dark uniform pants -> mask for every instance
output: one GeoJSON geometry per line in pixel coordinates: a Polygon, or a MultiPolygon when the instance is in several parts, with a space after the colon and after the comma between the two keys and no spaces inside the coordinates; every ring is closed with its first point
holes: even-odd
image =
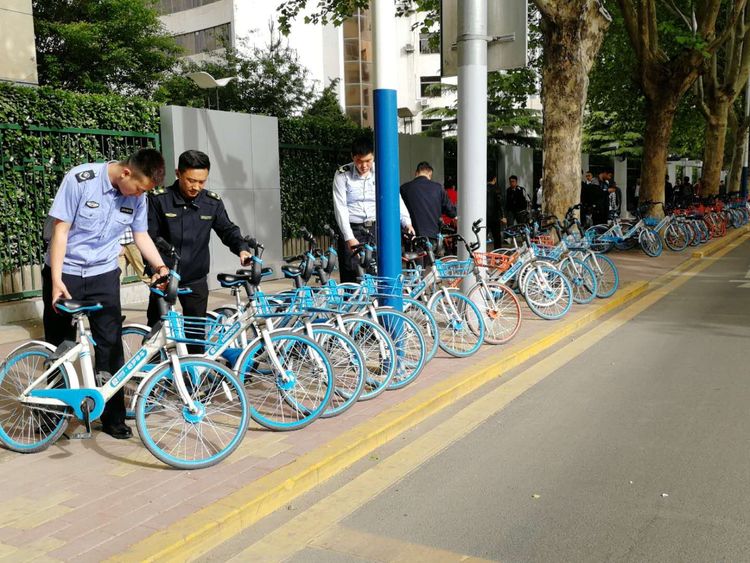
{"type": "MultiPolygon", "coordinates": [[[[183,315],[191,317],[198,317],[203,318],[206,316],[209,292],[206,276],[200,279],[189,283],[180,284],[180,288],[188,288],[192,292],[178,295],[178,298],[182,308],[183,315]]],[[[147,313],[148,325],[152,327],[159,320],[161,315],[159,302],[161,298],[151,292],[147,313]]],[[[187,352],[199,354],[203,353],[203,346],[194,344],[189,344],[187,352]]]]}
{"type": "MultiPolygon", "coordinates": [[[[121,368],[124,363],[122,340],[122,316],[120,298],[120,268],[97,276],[84,277],[62,273],[62,280],[73,299],[99,302],[104,307],[100,310],[90,313],[88,317],[92,336],[96,345],[94,349],[95,367],[96,372],[106,371],[113,375],[121,368]]],[[[71,323],[71,315],[57,313],[52,306],[51,299],[52,290],[51,269],[46,266],[42,270],[44,311],[43,320],[46,342],[57,346],[65,340],[75,341],[76,329],[71,323]]],[[[112,424],[125,421],[124,390],[120,389],[107,403],[101,418],[103,423],[112,424]]]]}
{"type": "MultiPolygon", "coordinates": [[[[358,256],[353,254],[348,245],[341,236],[339,240],[339,256],[343,258],[339,261],[340,279],[341,282],[357,282],[358,273],[355,264],[358,260],[358,256]]],[[[374,222],[370,227],[365,227],[364,224],[358,224],[352,223],[351,226],[354,238],[358,240],[360,244],[368,243],[372,245],[376,245],[376,226],[374,222]]]]}

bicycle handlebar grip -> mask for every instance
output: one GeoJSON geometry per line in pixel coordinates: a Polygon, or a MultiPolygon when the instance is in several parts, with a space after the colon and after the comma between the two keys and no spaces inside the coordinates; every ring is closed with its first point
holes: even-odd
{"type": "Polygon", "coordinates": [[[155,244],[158,249],[163,252],[170,254],[174,251],[174,247],[162,237],[157,237],[155,240],[155,244]]]}

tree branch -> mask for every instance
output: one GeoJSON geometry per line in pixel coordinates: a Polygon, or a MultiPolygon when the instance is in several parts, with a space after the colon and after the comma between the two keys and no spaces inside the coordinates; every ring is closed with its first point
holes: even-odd
{"type": "Polygon", "coordinates": [[[690,19],[677,7],[673,0],[664,0],[665,7],[673,13],[674,15],[683,20],[689,29],[692,29],[692,23],[690,19]]]}

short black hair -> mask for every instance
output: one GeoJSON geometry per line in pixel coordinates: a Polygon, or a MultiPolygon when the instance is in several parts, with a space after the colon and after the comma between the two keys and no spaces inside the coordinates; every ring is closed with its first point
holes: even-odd
{"type": "Polygon", "coordinates": [[[352,142],[351,149],[351,156],[363,156],[371,154],[374,152],[373,144],[372,139],[368,136],[362,136],[357,138],[352,142]]]}
{"type": "Polygon", "coordinates": [[[210,160],[207,154],[201,151],[195,150],[187,150],[180,155],[178,161],[178,171],[183,172],[189,169],[201,169],[210,170],[210,160]]]}
{"type": "Polygon", "coordinates": [[[510,177],[509,175],[509,180],[516,180],[517,182],[518,178],[516,175],[515,175],[511,175],[510,177]]]}
{"type": "Polygon", "coordinates": [[[165,164],[164,159],[160,152],[152,148],[141,148],[129,156],[126,160],[121,162],[122,165],[133,169],[137,172],[153,181],[155,185],[160,185],[164,182],[165,168],[165,164]]]}
{"type": "Polygon", "coordinates": [[[431,172],[433,171],[433,167],[426,161],[423,161],[419,162],[416,168],[416,173],[418,174],[422,172],[431,172]]]}

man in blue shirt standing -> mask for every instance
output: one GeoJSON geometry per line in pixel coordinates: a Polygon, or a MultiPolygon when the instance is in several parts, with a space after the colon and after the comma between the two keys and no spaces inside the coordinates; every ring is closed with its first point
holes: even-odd
{"type": "MultiPolygon", "coordinates": [[[[75,338],[75,330],[68,317],[58,313],[54,306],[59,299],[89,300],[99,302],[103,308],[90,314],[89,322],[95,345],[95,368],[97,372],[115,373],[124,363],[122,343],[122,317],[120,299],[120,270],[118,266],[120,239],[128,227],[132,229],[134,241],[142,255],[157,272],[154,277],[169,273],[147,231],[147,202],[143,195],[164,180],[164,159],[155,149],[140,149],[124,161],[86,164],[75,167],[66,174],[56,195],[49,214],[52,220],[52,231],[43,271],[43,291],[45,339],[54,346],[75,338]]],[[[101,419],[104,431],[117,439],[129,438],[133,433],[125,423],[124,391],[120,390],[107,404],[101,419]]]]}

